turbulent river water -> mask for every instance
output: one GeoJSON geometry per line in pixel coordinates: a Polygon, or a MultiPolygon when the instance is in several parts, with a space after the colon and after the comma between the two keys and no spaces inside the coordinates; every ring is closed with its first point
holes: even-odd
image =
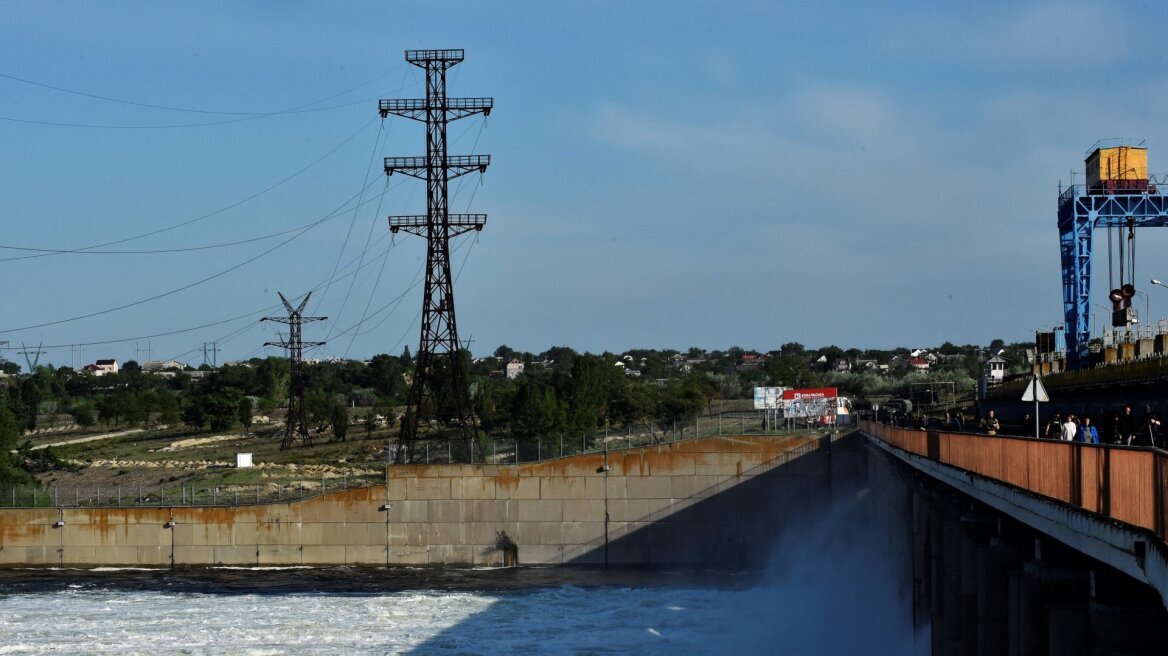
{"type": "Polygon", "coordinates": [[[904,571],[904,532],[872,505],[882,495],[836,489],[841,502],[801,519],[780,538],[765,570],[716,571],[562,567],[489,569],[423,568],[221,568],[165,570],[106,569],[0,570],[0,654],[627,654],[680,656],[690,654],[926,654],[929,647],[928,629],[913,628],[912,575],[904,571]]]}
{"type": "Polygon", "coordinates": [[[331,568],[326,569],[216,570],[189,572],[113,570],[8,571],[0,580],[0,654],[685,654],[913,653],[911,639],[905,644],[905,624],[882,625],[873,614],[886,618],[898,602],[877,588],[858,590],[826,581],[810,590],[809,581],[768,579],[769,573],[635,571],[566,569],[452,570],[378,570],[331,568]],[[865,612],[864,618],[849,617],[846,628],[836,625],[840,613],[865,612]]]}

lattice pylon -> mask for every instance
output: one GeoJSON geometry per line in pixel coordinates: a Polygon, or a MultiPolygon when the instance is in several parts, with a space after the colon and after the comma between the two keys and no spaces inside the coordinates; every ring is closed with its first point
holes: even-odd
{"type": "Polygon", "coordinates": [[[266,342],[264,346],[277,346],[288,350],[290,365],[290,384],[288,408],[285,428],[280,450],[285,450],[298,443],[304,446],[312,446],[313,442],[307,426],[307,419],[304,404],[304,392],[303,351],[304,347],[324,346],[325,342],[304,342],[302,338],[302,324],[306,322],[327,320],[327,317],[303,317],[303,311],[312,292],[307,293],[299,305],[295,307],[278,291],[280,298],[288,312],[288,317],[265,317],[260,321],[273,321],[289,325],[289,339],[278,342],[266,342]]]}

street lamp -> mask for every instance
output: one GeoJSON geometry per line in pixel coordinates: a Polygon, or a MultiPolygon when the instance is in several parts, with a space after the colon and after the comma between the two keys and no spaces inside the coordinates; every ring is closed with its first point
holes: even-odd
{"type": "Polygon", "coordinates": [[[1163,287],[1168,288],[1168,284],[1165,283],[1157,279],[1153,278],[1149,280],[1151,284],[1154,285],[1163,287]]]}

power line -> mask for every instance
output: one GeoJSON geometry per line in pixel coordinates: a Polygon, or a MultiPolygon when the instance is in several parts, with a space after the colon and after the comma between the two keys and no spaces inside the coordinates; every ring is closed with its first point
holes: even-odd
{"type": "Polygon", "coordinates": [[[61,324],[111,313],[146,303],[178,293],[194,287],[232,272],[269,254],[289,243],[342,211],[344,206],[356,198],[358,194],[354,194],[335,210],[319,220],[311,224],[275,246],[259,254],[229,268],[183,286],[149,297],[107,309],[59,320],[15,328],[0,330],[0,334],[15,332],[61,324]]]}
{"type": "MultiPolygon", "coordinates": [[[[279,307],[279,304],[274,304],[232,317],[191,327],[172,330],[158,333],[106,340],[101,340],[79,343],[43,345],[42,348],[53,349],[80,346],[94,346],[124,343],[140,340],[151,339],[176,335],[234,322],[269,312],[279,307]]],[[[233,336],[249,328],[254,328],[256,324],[250,323],[241,329],[233,331],[213,341],[223,343],[233,336]]],[[[332,282],[357,274],[360,269],[356,269],[338,275],[332,282]]],[[[200,349],[201,347],[196,348],[168,359],[176,359],[200,349]]],[[[381,255],[386,256],[395,247],[392,243],[381,255]]],[[[324,286],[323,282],[309,291],[316,291],[324,286]]],[[[371,266],[375,261],[370,261],[363,266],[371,266]]],[[[11,347],[7,349],[0,346],[0,350],[13,350],[11,347]]],[[[0,345],[7,345],[7,341],[0,341],[0,345]]],[[[346,267],[353,264],[354,260],[350,260],[346,267]]]]}
{"type": "Polygon", "coordinates": [[[237,123],[265,118],[272,116],[325,111],[353,106],[365,103],[369,100],[359,100],[353,102],[325,107],[294,110],[262,115],[246,116],[216,121],[170,124],[96,124],[19,118],[8,116],[0,116],[0,121],[55,127],[61,127],[91,129],[133,130],[179,129],[216,126],[237,123]]]}
{"type": "MultiPolygon", "coordinates": [[[[385,121],[382,120],[375,143],[373,151],[370,154],[370,158],[365,171],[365,177],[362,184],[362,192],[368,187],[370,179],[370,175],[383,132],[385,121]]],[[[357,221],[359,205],[354,208],[352,217],[333,269],[334,274],[342,259],[353,230],[357,221]]],[[[326,286],[324,290],[316,303],[314,311],[319,308],[327,296],[330,286],[326,286]]],[[[337,312],[338,319],[346,304],[342,302],[341,310],[337,312]]],[[[386,188],[382,195],[382,199],[388,190],[388,184],[386,184],[386,188]]],[[[380,214],[380,203],[379,201],[377,214],[380,214]]],[[[331,331],[326,335],[326,342],[329,338],[331,331]]],[[[369,243],[368,238],[365,247],[367,248],[369,243]]],[[[349,294],[352,290],[352,284],[349,288],[349,294]]],[[[345,302],[349,299],[347,293],[345,302]]],[[[362,257],[365,251],[363,249],[362,257]]]]}
{"type": "Polygon", "coordinates": [[[401,63],[386,72],[344,90],[321,99],[293,107],[287,110],[271,112],[221,111],[162,105],[130,100],[84,92],[24,78],[0,72],[0,77],[25,84],[64,93],[108,102],[153,109],[191,113],[219,115],[253,116],[257,117],[278,115],[295,111],[330,100],[382,79],[386,77],[405,65],[401,63]]]}
{"type": "Polygon", "coordinates": [[[185,221],[163,228],[116,240],[67,250],[48,252],[41,254],[10,259],[25,259],[91,250],[128,242],[156,235],[190,225],[233,209],[269,192],[283,185],[307,171],[335,153],[355,138],[377,119],[373,119],[366,123],[339,144],[315,160],[294,173],[267,187],[242,199],[212,211],[185,221]]]}
{"type": "MultiPolygon", "coordinates": [[[[317,222],[313,222],[278,232],[237,241],[188,247],[165,249],[120,250],[71,250],[45,249],[25,247],[16,247],[0,245],[0,250],[34,251],[52,254],[67,254],[80,255],[103,254],[135,255],[142,254],[164,254],[217,249],[267,240],[295,232],[310,227],[317,222]]],[[[371,203],[385,195],[391,190],[402,184],[398,184],[388,188],[377,197],[361,201],[362,205],[371,203]]],[[[32,256],[19,256],[4,258],[0,258],[0,262],[22,260],[42,256],[34,255],[32,256]]],[[[366,185],[365,190],[373,186],[375,180],[366,185]]],[[[327,220],[335,218],[342,215],[338,213],[327,220]]]]}

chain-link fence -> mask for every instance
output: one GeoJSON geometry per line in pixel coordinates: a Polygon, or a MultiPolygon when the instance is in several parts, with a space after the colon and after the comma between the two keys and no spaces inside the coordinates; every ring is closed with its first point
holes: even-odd
{"type": "MultiPolygon", "coordinates": [[[[287,482],[184,484],[180,483],[128,486],[11,486],[0,489],[0,507],[129,507],[232,506],[296,501],[348,489],[383,484],[384,476],[364,475],[297,479],[287,482]]],[[[489,464],[529,463],[581,454],[613,451],[720,435],[764,435],[787,436],[804,434],[818,427],[766,415],[762,411],[728,411],[683,422],[635,424],[618,430],[606,429],[590,432],[551,434],[538,439],[485,436],[480,439],[477,459],[489,464]]],[[[414,446],[412,464],[438,464],[454,462],[450,440],[419,440],[414,446]]],[[[386,447],[386,465],[396,458],[399,444],[391,441],[386,447]]]]}
{"type": "Polygon", "coordinates": [[[39,507],[135,507],[230,506],[277,503],[300,500],[344,490],[379,484],[384,481],[383,477],[366,476],[356,477],[341,476],[283,483],[231,484],[212,485],[186,484],[122,486],[55,486],[15,485],[0,489],[0,507],[34,508],[39,507]]]}

